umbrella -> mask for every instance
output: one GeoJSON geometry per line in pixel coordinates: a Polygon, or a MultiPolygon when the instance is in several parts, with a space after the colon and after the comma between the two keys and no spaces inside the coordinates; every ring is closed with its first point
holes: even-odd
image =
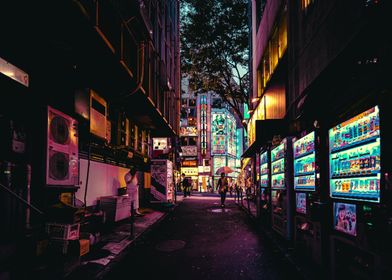
{"type": "Polygon", "coordinates": [[[231,167],[225,166],[224,166],[219,168],[218,168],[216,172],[216,174],[221,175],[219,174],[224,173],[226,174],[234,172],[235,171],[230,168],[231,167]]]}

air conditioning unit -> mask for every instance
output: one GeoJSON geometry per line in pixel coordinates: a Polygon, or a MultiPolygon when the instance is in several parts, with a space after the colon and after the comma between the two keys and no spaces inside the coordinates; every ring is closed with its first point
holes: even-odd
{"type": "Polygon", "coordinates": [[[47,143],[46,180],[46,184],[49,186],[75,186],[79,185],[79,175],[78,152],[78,134],[77,121],[65,114],[49,106],[48,107],[47,143]]]}
{"type": "Polygon", "coordinates": [[[102,98],[95,92],[92,90],[90,90],[90,132],[99,137],[103,139],[106,139],[107,135],[107,114],[108,116],[107,109],[107,102],[102,98]]]}

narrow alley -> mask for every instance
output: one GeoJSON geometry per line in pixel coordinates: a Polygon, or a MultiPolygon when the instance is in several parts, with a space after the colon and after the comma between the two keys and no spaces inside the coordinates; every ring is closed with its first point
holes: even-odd
{"type": "Polygon", "coordinates": [[[288,262],[277,248],[272,245],[270,241],[254,228],[254,224],[246,213],[236,204],[232,198],[228,199],[226,207],[223,211],[220,207],[218,197],[193,196],[187,198],[157,227],[141,237],[130,249],[126,259],[122,261],[106,279],[122,279],[123,275],[133,275],[138,271],[140,279],[302,279],[292,264],[288,262]]]}

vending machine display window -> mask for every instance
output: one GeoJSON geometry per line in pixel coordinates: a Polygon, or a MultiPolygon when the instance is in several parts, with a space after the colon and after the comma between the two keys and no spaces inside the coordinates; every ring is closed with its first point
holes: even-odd
{"type": "Polygon", "coordinates": [[[284,203],[283,199],[282,190],[272,190],[271,193],[271,199],[272,209],[273,213],[281,215],[284,210],[284,203]]]}
{"type": "Polygon", "coordinates": [[[268,192],[266,188],[261,188],[261,207],[265,210],[267,210],[269,202],[270,202],[270,197],[268,192]]]}
{"type": "Polygon", "coordinates": [[[305,214],[305,216],[307,212],[306,201],[306,193],[296,193],[296,212],[298,213],[305,214]]]}
{"type": "Polygon", "coordinates": [[[380,202],[380,174],[381,170],[380,157],[380,124],[379,108],[376,106],[336,126],[329,130],[329,148],[330,156],[329,160],[330,172],[330,197],[335,198],[376,202],[380,202]]]}
{"type": "Polygon", "coordinates": [[[285,153],[285,143],[282,143],[271,151],[271,162],[272,160],[271,167],[271,171],[272,177],[271,175],[272,188],[281,188],[279,189],[285,188],[285,157],[284,159],[285,153]]]}
{"type": "Polygon", "coordinates": [[[269,177],[268,158],[268,152],[266,151],[260,154],[260,185],[263,189],[264,188],[268,187],[269,177]]]}
{"type": "Polygon", "coordinates": [[[342,203],[338,202],[334,202],[334,208],[333,206],[334,212],[333,214],[334,218],[334,229],[338,231],[343,232],[350,235],[355,236],[357,235],[356,225],[357,223],[357,218],[356,205],[354,204],[342,203]]]}
{"type": "Polygon", "coordinates": [[[316,176],[315,175],[316,170],[315,165],[315,132],[311,132],[305,136],[293,142],[294,158],[294,190],[311,191],[315,191],[316,182],[315,181],[316,176]]]}

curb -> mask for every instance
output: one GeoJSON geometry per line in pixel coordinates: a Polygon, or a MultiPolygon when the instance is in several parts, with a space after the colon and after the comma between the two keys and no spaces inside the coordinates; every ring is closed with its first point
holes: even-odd
{"type": "MultiPolygon", "coordinates": [[[[278,238],[275,237],[273,231],[263,227],[259,224],[256,224],[256,230],[263,233],[265,237],[269,239],[280,252],[284,257],[295,269],[303,278],[304,280],[308,280],[315,279],[305,271],[292,257],[290,253],[291,247],[286,248],[279,243],[278,238]]],[[[247,208],[240,204],[236,203],[239,208],[246,213],[249,218],[250,218],[252,222],[257,222],[259,218],[251,214],[247,208]]]]}
{"type": "MultiPolygon", "coordinates": [[[[81,272],[82,275],[79,275],[78,268],[74,271],[67,275],[63,275],[62,280],[68,280],[79,279],[79,277],[84,277],[85,280],[92,279],[102,279],[104,278],[120,264],[128,254],[128,250],[135,244],[135,241],[138,241],[142,236],[146,234],[152,230],[165,220],[168,216],[172,214],[175,209],[177,208],[182,201],[178,201],[171,209],[166,212],[163,212],[163,215],[160,217],[149,226],[144,229],[138,233],[131,239],[131,235],[123,240],[128,239],[129,243],[122,249],[120,253],[113,258],[109,263],[97,272],[89,274],[89,273],[85,274],[81,272]]],[[[83,266],[80,264],[79,268],[83,266]]]]}
{"type": "Polygon", "coordinates": [[[155,222],[145,229],[138,234],[134,236],[134,238],[130,240],[130,242],[122,251],[119,255],[115,258],[101,271],[95,275],[94,279],[102,279],[106,276],[126,257],[128,253],[127,250],[128,250],[134,245],[135,241],[139,240],[142,236],[146,234],[152,230],[165,220],[168,216],[172,214],[175,209],[179,206],[179,203],[177,202],[170,211],[166,212],[158,219],[155,222]]]}

